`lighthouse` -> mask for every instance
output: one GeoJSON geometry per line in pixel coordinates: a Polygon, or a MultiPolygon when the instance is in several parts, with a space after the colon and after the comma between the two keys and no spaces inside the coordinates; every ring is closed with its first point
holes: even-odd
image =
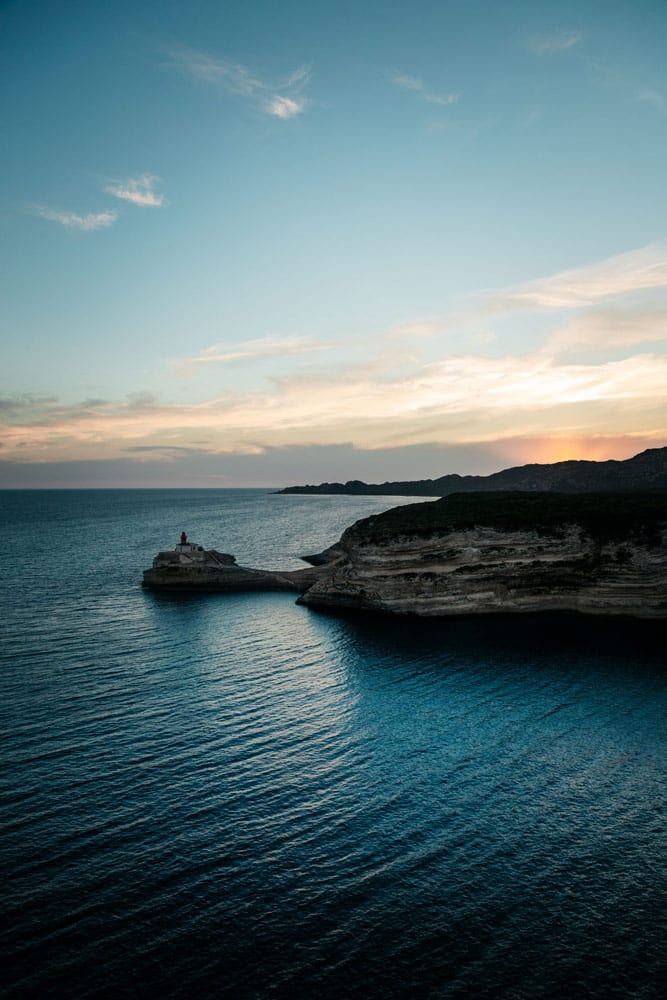
{"type": "Polygon", "coordinates": [[[197,552],[203,552],[204,550],[202,546],[188,541],[186,532],[182,530],[180,537],[180,541],[175,547],[176,552],[184,554],[191,554],[197,552]]]}

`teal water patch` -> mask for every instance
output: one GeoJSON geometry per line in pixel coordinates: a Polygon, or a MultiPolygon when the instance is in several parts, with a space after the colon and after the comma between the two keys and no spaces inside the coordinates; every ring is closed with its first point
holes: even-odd
{"type": "Polygon", "coordinates": [[[5,996],[126,996],[333,997],[658,997],[665,972],[665,716],[664,628],[635,622],[586,621],[575,617],[428,621],[326,616],[311,612],[283,593],[170,598],[141,591],[141,570],[184,529],[196,540],[260,564],[262,554],[277,564],[332,543],[347,524],[383,507],[378,498],[274,497],[265,491],[85,491],[2,494],[3,523],[14,546],[4,565],[0,723],[3,763],[0,821],[6,919],[2,953],[5,996]]]}

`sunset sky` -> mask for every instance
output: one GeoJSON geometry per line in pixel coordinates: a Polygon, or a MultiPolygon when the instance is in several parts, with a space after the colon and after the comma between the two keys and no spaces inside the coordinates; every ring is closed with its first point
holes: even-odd
{"type": "Polygon", "coordinates": [[[216,0],[43,2],[0,2],[2,105],[0,486],[269,486],[352,478],[382,480],[492,471],[525,462],[580,458],[623,458],[667,443],[667,7],[664,0],[550,2],[458,0],[295,2],[216,0]]]}

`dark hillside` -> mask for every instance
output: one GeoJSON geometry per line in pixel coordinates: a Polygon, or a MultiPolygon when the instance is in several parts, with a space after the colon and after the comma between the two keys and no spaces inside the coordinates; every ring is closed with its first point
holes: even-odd
{"type": "Polygon", "coordinates": [[[339,483],[287,487],[279,493],[406,496],[446,496],[453,493],[507,490],[538,491],[557,491],[563,493],[577,493],[601,491],[642,491],[667,488],[667,447],[647,450],[625,461],[566,461],[549,464],[533,464],[511,468],[486,476],[463,476],[451,474],[435,479],[412,481],[395,481],[378,484],[367,484],[358,480],[339,483]]]}
{"type": "Polygon", "coordinates": [[[390,541],[398,536],[423,537],[455,530],[489,527],[505,530],[533,530],[544,535],[558,535],[567,524],[577,524],[589,535],[599,542],[633,540],[651,544],[659,544],[661,526],[667,522],[667,491],[637,494],[619,493],[593,493],[576,495],[541,492],[487,492],[475,495],[459,493],[437,501],[398,507],[356,522],[343,534],[343,540],[364,544],[390,541]]]}

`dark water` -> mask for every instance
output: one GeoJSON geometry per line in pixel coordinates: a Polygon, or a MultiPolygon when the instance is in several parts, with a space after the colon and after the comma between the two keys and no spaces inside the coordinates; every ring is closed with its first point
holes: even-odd
{"type": "Polygon", "coordinates": [[[79,997],[502,997],[657,998],[666,971],[666,742],[665,630],[655,626],[563,618],[436,621],[335,618],[308,611],[283,594],[164,598],[140,590],[140,572],[159,548],[174,544],[183,527],[195,541],[235,553],[241,562],[297,566],[297,554],[325,547],[355,518],[395,503],[374,498],[274,497],[256,490],[1,493],[3,535],[0,709],[2,760],[1,849],[4,907],[0,972],[4,996],[79,997]]]}

